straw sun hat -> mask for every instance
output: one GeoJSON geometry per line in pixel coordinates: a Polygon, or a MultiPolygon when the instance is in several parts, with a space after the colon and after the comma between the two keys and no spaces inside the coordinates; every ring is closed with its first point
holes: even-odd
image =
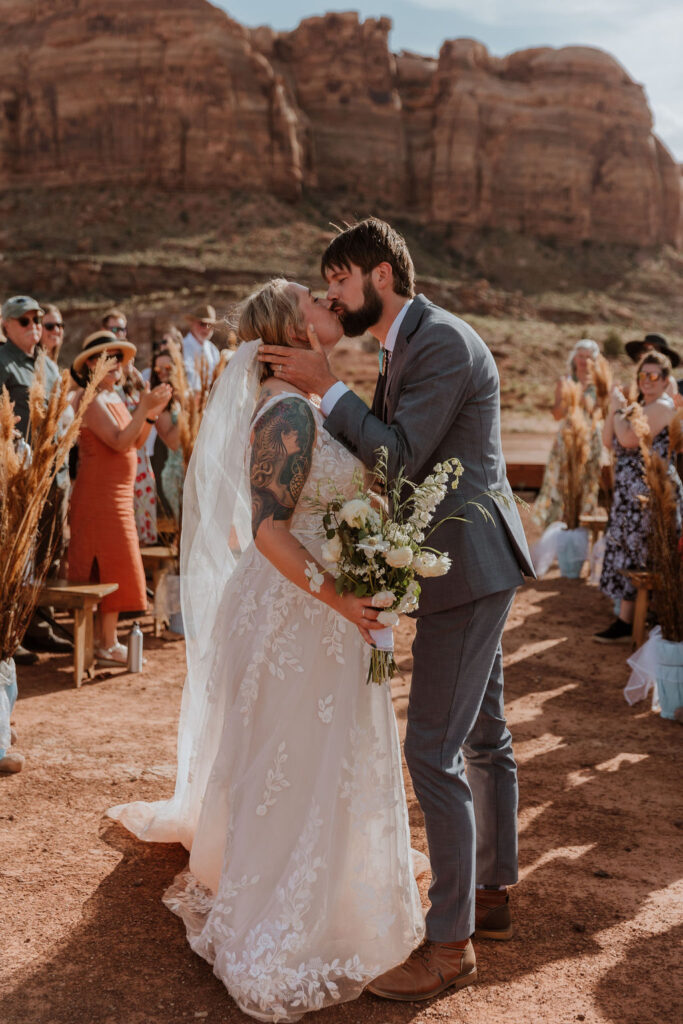
{"type": "Polygon", "coordinates": [[[123,353],[125,362],[134,357],[136,353],[136,346],[127,340],[120,340],[112,331],[100,330],[88,336],[83,342],[80,353],[74,358],[73,369],[76,373],[81,369],[87,360],[106,351],[119,351],[123,353]]]}

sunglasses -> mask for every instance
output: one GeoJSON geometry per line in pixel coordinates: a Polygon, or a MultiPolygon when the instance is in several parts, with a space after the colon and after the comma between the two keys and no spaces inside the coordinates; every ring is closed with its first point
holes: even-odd
{"type": "Polygon", "coordinates": [[[121,326],[114,326],[108,329],[113,333],[119,335],[119,334],[124,335],[127,333],[127,327],[121,326]]]}
{"type": "Polygon", "coordinates": [[[44,322],[43,326],[45,330],[50,331],[63,330],[64,326],[63,322],[44,322]]]}
{"type": "Polygon", "coordinates": [[[25,328],[32,324],[35,325],[42,325],[42,316],[37,315],[33,317],[25,316],[21,316],[17,318],[19,323],[22,328],[25,328]]]}
{"type": "Polygon", "coordinates": [[[657,371],[640,371],[638,374],[638,381],[656,382],[658,380],[662,379],[662,374],[657,371]]]}

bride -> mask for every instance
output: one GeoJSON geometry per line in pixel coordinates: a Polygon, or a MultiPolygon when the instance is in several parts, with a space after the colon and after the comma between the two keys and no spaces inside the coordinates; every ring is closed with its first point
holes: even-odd
{"type": "Polygon", "coordinates": [[[325,432],[318,407],[305,395],[263,373],[256,356],[261,341],[308,348],[307,328],[329,352],[342,335],[338,318],[303,286],[276,278],[245,301],[238,332],[244,341],[212,391],[185,483],[181,551],[182,602],[188,667],[180,715],[176,789],[170,801],[118,805],[107,812],[144,841],[181,842],[190,852],[189,866],[165,893],[164,903],[184,921],[190,946],[209,962],[241,1009],[261,1021],[297,1021],[305,1012],[357,997],[371,980],[404,960],[423,938],[423,917],[413,873],[398,734],[388,685],[366,684],[370,651],[368,625],[376,616],[369,597],[338,596],[328,575],[315,595],[308,586],[312,563],[321,561],[320,515],[306,499],[325,494],[330,482],[351,495],[353,474],[361,464],[325,432]]]}

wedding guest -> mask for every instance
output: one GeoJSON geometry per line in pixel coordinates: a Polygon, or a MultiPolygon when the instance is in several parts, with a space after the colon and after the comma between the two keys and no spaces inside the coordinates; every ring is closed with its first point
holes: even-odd
{"type": "MultiPolygon", "coordinates": [[[[0,387],[5,387],[14,406],[18,430],[30,446],[29,390],[34,381],[44,312],[39,303],[32,296],[18,295],[6,300],[1,309],[2,327],[7,340],[0,348],[0,387]]],[[[61,529],[62,517],[57,515],[57,538],[51,537],[55,506],[63,508],[68,481],[68,469],[64,466],[59,469],[47,499],[39,527],[39,556],[44,553],[45,545],[54,543],[56,558],[61,554],[62,536],[61,529]]],[[[27,656],[24,648],[61,653],[71,651],[71,644],[56,635],[37,612],[28,627],[23,646],[15,659],[19,664],[35,662],[35,657],[27,656]]],[[[43,361],[46,397],[50,395],[60,379],[56,365],[48,358],[43,361]]]]}
{"type": "MultiPolygon", "coordinates": [[[[664,459],[669,460],[669,426],[676,412],[674,404],[666,393],[672,369],[671,360],[665,355],[653,349],[646,352],[637,368],[636,378],[639,391],[637,402],[629,405],[620,389],[614,388],[603,430],[604,445],[613,448],[615,455],[615,479],[613,499],[608,527],[600,588],[619,605],[618,615],[610,625],[592,638],[599,643],[630,642],[634,613],[636,589],[624,572],[646,570],[650,521],[647,503],[647,487],[643,478],[643,460],[639,439],[630,422],[639,406],[649,426],[650,447],[664,459]]],[[[672,462],[669,467],[669,475],[678,492],[679,517],[683,506],[683,489],[672,462]]]]}
{"type": "MultiPolygon", "coordinates": [[[[134,493],[134,507],[136,527],[141,546],[148,546],[156,544],[158,535],[157,530],[157,493],[155,477],[147,444],[148,439],[137,451],[137,469],[134,493]]],[[[123,362],[121,380],[117,388],[130,413],[134,413],[142,394],[149,388],[131,358],[123,362]]]]}
{"type": "Polygon", "coordinates": [[[177,345],[182,356],[182,351],[183,337],[179,329],[173,325],[169,325],[160,337],[152,341],[152,352],[150,364],[142,370],[142,375],[143,379],[149,382],[157,355],[163,351],[169,352],[169,342],[177,345]]]}
{"type": "Polygon", "coordinates": [[[91,374],[102,352],[112,357],[109,370],[99,386],[97,396],[86,412],[80,436],[78,470],[72,496],[70,519],[71,533],[68,564],[69,580],[73,582],[117,582],[119,589],[102,600],[98,613],[97,658],[103,664],[125,665],[128,649],[118,641],[117,623],[120,610],[146,609],[147,601],[145,579],[135,524],[133,494],[137,465],[136,450],[144,444],[150,428],[170,397],[170,387],[163,384],[151,391],[143,391],[132,416],[116,390],[121,374],[121,364],[135,356],[135,346],[111,332],[100,330],[86,338],[73,366],[76,373],[91,374]]]}
{"type": "Polygon", "coordinates": [[[58,364],[59,356],[64,340],[64,324],[62,316],[57,306],[53,304],[47,304],[44,308],[44,316],[41,336],[39,344],[53,363],[58,364]]]}
{"type": "Polygon", "coordinates": [[[217,347],[211,340],[217,320],[215,308],[211,305],[206,304],[195,308],[185,317],[190,329],[183,339],[183,357],[188,384],[193,391],[198,392],[201,388],[200,365],[205,360],[210,376],[219,362],[220,355],[217,347]]]}
{"type": "MultiPolygon", "coordinates": [[[[162,466],[160,476],[161,490],[174,520],[179,524],[182,501],[182,491],[185,473],[183,454],[180,441],[179,419],[181,410],[180,402],[174,389],[168,404],[158,417],[156,425],[158,436],[167,449],[167,454],[162,466]]],[[[162,350],[156,357],[150,383],[152,387],[162,383],[171,383],[173,363],[169,352],[162,350]]]]}
{"type": "MultiPolygon", "coordinates": [[[[564,382],[568,380],[580,384],[583,393],[582,408],[590,430],[590,452],[586,467],[581,515],[593,515],[597,509],[601,470],[602,445],[601,424],[594,422],[592,414],[595,404],[596,395],[590,372],[590,362],[596,360],[600,354],[597,342],[586,338],[577,342],[569,354],[566,374],[557,380],[552,414],[555,420],[562,421],[568,412],[564,407],[562,394],[564,382]]],[[[562,520],[564,514],[561,473],[564,451],[563,429],[559,428],[555,437],[547,463],[541,488],[532,508],[532,517],[539,526],[545,528],[554,522],[562,520]]]]}
{"type": "Polygon", "coordinates": [[[119,339],[123,339],[127,337],[127,318],[124,312],[117,308],[112,308],[106,312],[102,318],[101,324],[103,329],[107,330],[116,335],[119,339]]]}

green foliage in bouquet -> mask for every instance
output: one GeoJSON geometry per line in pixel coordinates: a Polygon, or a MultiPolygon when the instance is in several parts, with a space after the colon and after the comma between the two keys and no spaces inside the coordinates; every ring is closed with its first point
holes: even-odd
{"type": "MultiPolygon", "coordinates": [[[[464,468],[457,458],[450,459],[436,465],[432,473],[418,486],[408,480],[402,470],[394,481],[389,481],[387,473],[388,451],[382,447],[374,473],[373,487],[367,487],[361,470],[355,475],[356,493],[351,499],[339,493],[331,480],[325,488],[328,497],[323,499],[320,487],[314,507],[321,512],[321,531],[325,537],[322,549],[322,560],[328,573],[334,577],[336,593],[350,592],[359,597],[373,595],[373,606],[380,609],[378,622],[381,627],[394,627],[400,614],[417,609],[421,589],[417,578],[444,575],[452,566],[447,553],[442,553],[427,545],[426,541],[440,523],[432,525],[435,511],[449,489],[456,490],[464,468]]],[[[392,650],[373,650],[368,678],[380,683],[390,678],[397,669],[392,650]]],[[[315,563],[309,563],[307,574],[312,591],[319,589],[322,577],[315,563]]],[[[484,506],[474,503],[485,516],[492,518],[484,506]]],[[[445,519],[462,519],[457,515],[449,515],[445,519]]]]}

